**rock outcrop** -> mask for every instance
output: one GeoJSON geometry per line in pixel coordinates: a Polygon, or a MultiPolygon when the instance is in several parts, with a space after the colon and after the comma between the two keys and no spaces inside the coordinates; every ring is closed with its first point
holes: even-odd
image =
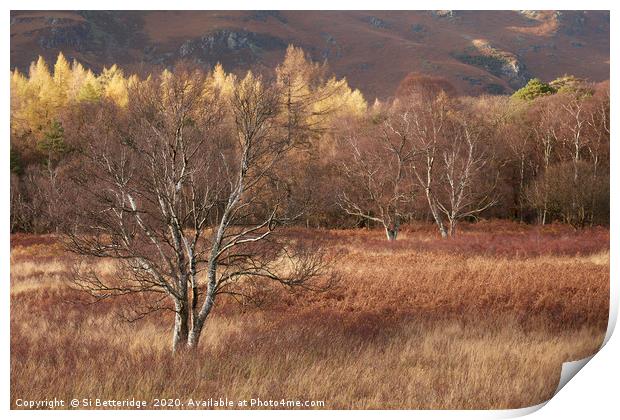
{"type": "Polygon", "coordinates": [[[286,48],[287,42],[279,38],[264,34],[254,32],[223,29],[205,34],[201,37],[185,40],[178,49],[178,58],[192,59],[198,62],[209,62],[221,60],[221,57],[226,57],[240,63],[242,62],[247,63],[259,60],[261,55],[265,51],[278,50],[286,48]]]}
{"type": "Polygon", "coordinates": [[[484,40],[472,40],[473,46],[461,53],[456,53],[452,55],[461,62],[481,68],[485,70],[493,75],[506,81],[511,88],[518,89],[524,86],[531,77],[524,63],[520,60],[518,56],[512,53],[500,50],[484,40]]]}

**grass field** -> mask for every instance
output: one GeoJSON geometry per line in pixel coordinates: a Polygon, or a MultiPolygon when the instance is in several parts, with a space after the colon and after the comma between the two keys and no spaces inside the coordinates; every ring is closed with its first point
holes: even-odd
{"type": "MultiPolygon", "coordinates": [[[[54,236],[13,235],[11,247],[11,407],[19,397],[25,400],[87,398],[117,399],[192,398],[323,400],[330,409],[361,408],[516,408],[536,404],[551,397],[558,383],[562,362],[589,356],[600,347],[607,325],[609,290],[609,230],[597,228],[576,232],[564,226],[533,227],[508,223],[486,222],[463,227],[459,237],[442,241],[431,226],[408,227],[396,243],[388,243],[380,230],[313,231],[289,230],[288,235],[314,236],[340,258],[335,268],[342,277],[338,286],[326,292],[290,291],[275,287],[260,307],[242,306],[231,300],[220,300],[207,326],[196,359],[176,358],[170,354],[171,314],[162,313],[129,324],[117,316],[126,302],[108,301],[86,307],[73,302],[77,294],[65,283],[72,261],[54,236]]],[[[113,270],[108,262],[99,261],[99,270],[113,270]]]]}

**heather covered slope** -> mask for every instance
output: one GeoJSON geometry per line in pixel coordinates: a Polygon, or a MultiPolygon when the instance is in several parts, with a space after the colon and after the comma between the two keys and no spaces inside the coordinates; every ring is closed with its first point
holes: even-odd
{"type": "Polygon", "coordinates": [[[11,16],[11,66],[24,70],[40,54],[52,61],[60,51],[96,69],[115,62],[129,70],[146,72],[154,67],[171,65],[182,58],[208,65],[221,61],[228,70],[241,71],[251,68],[265,70],[280,62],[289,43],[301,46],[317,60],[327,59],[334,73],[347,78],[352,86],[361,89],[368,99],[389,97],[405,74],[413,71],[447,77],[463,94],[512,92],[533,76],[548,80],[567,73],[597,81],[609,79],[609,12],[587,11],[540,12],[524,11],[284,11],[233,11],[61,12],[12,11],[11,16]]]}

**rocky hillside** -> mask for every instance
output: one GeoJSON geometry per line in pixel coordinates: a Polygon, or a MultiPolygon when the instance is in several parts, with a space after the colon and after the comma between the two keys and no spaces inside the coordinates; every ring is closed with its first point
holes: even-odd
{"type": "Polygon", "coordinates": [[[282,59],[286,46],[290,43],[301,46],[317,60],[327,59],[332,70],[339,76],[346,76],[352,86],[360,88],[369,99],[389,97],[402,78],[411,71],[446,76],[462,93],[471,94],[512,92],[533,76],[548,80],[567,73],[597,81],[609,78],[609,13],[586,11],[341,11],[281,12],[273,11],[111,12],[101,11],[55,12],[11,11],[11,67],[26,70],[29,63],[40,54],[52,61],[60,50],[69,58],[75,58],[96,70],[116,62],[130,71],[144,73],[154,67],[169,66],[182,58],[209,66],[221,62],[227,70],[242,71],[250,68],[262,71],[282,59]]]}

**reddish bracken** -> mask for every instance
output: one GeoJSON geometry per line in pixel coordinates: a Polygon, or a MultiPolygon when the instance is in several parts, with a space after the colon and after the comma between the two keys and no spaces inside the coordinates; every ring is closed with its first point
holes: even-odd
{"type": "MultiPolygon", "coordinates": [[[[556,387],[562,362],[584,357],[598,350],[607,325],[609,293],[609,230],[598,228],[576,231],[563,226],[536,227],[496,221],[461,226],[457,238],[442,241],[431,225],[422,224],[406,227],[396,242],[387,243],[381,230],[327,230],[289,229],[283,233],[291,239],[308,239],[338,256],[334,267],[341,281],[327,292],[293,291],[277,288],[266,294],[261,306],[240,306],[231,299],[221,301],[205,332],[204,340],[194,360],[170,355],[170,311],[130,323],[117,316],[140,302],[136,296],[89,305],[77,303],[84,297],[65,283],[74,257],[62,251],[58,238],[17,235],[12,238],[11,297],[11,398],[44,399],[53,391],[58,398],[89,397],[125,399],[212,397],[278,399],[325,400],[325,408],[514,408],[535,404],[549,398],[556,387]]],[[[103,274],[118,275],[109,261],[92,261],[103,274]]]]}

